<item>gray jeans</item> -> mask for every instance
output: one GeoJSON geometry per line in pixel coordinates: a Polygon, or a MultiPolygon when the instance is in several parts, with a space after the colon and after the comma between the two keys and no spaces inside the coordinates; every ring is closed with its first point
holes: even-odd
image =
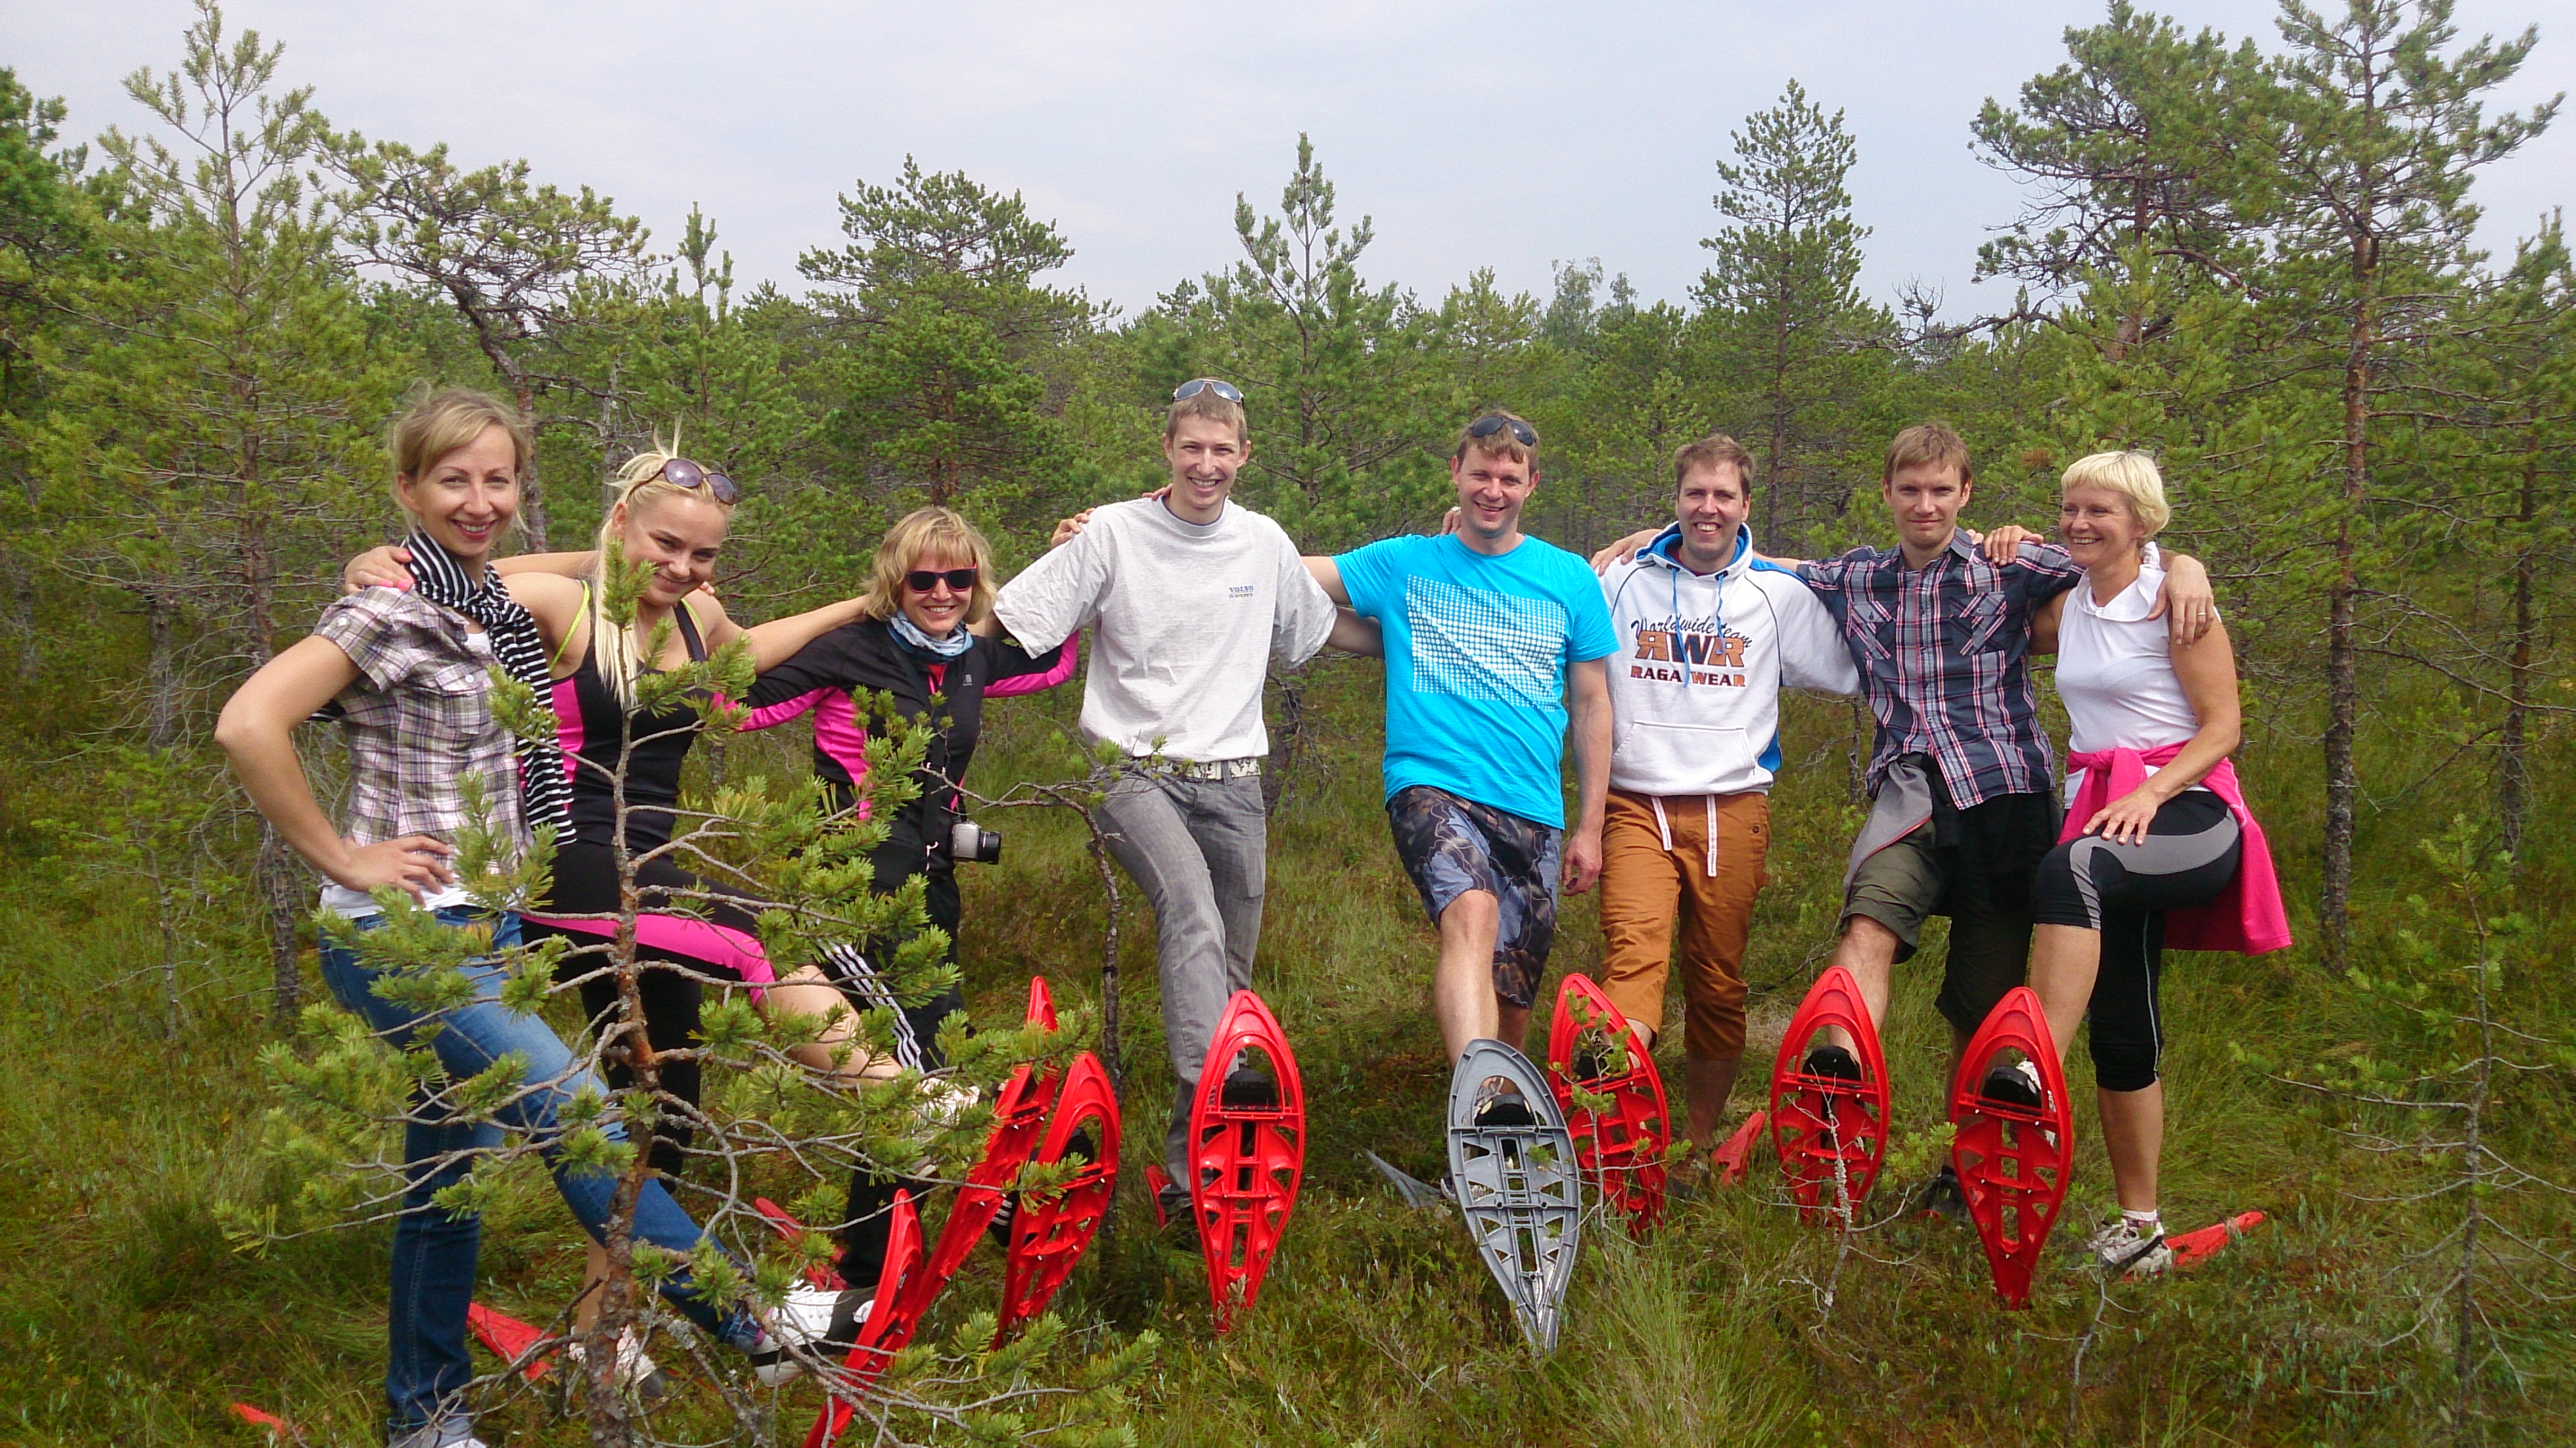
{"type": "Polygon", "coordinates": [[[1250,988],[1266,880],[1266,811],[1259,777],[1203,782],[1164,774],[1124,777],[1112,786],[1100,810],[1110,851],[1143,891],[1156,917],[1160,992],[1167,1048],[1177,1085],[1163,1163],[1177,1187],[1190,1182],[1188,1128],[1190,1108],[1219,1016],[1235,991],[1250,988]]]}

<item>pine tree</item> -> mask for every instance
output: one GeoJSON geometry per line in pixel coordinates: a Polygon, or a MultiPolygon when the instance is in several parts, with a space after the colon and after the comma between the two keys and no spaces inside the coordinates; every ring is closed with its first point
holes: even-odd
{"type": "MultiPolygon", "coordinates": [[[[86,327],[45,355],[58,393],[37,440],[44,544],[61,567],[137,599],[149,638],[145,739],[156,747],[177,745],[204,690],[267,662],[283,621],[320,602],[322,566],[384,501],[373,485],[385,468],[373,434],[399,389],[401,360],[370,344],[317,172],[330,136],[306,89],[276,89],[280,48],[247,31],[227,45],[220,9],[201,0],[176,72],[135,71],[125,88],[158,124],[157,134],[103,136],[121,209],[103,224],[121,265],[66,298],[86,327]]],[[[256,876],[269,931],[278,1012],[290,1017],[300,992],[295,939],[304,914],[302,872],[272,830],[263,834],[256,876]]]]}
{"type": "Polygon", "coordinates": [[[1716,163],[1724,188],[1712,202],[1733,223],[1700,243],[1716,257],[1695,291],[1709,311],[1710,344],[1729,389],[1719,415],[1739,419],[1740,437],[1759,462],[1761,534],[1784,545],[1842,517],[1852,495],[1847,453],[1876,442],[1863,434],[1863,410],[1885,369],[1893,318],[1862,301],[1857,286],[1867,229],[1854,222],[1845,181],[1858,152],[1839,110],[1828,116],[1793,79],[1775,107],[1749,116],[1743,130],[1730,133],[1736,159],[1716,163]]]}
{"type": "Polygon", "coordinates": [[[2279,25],[2289,48],[2279,62],[2272,125],[2260,127],[2275,175],[2274,253],[2259,282],[2303,351],[2335,380],[2331,389],[2310,389],[2301,413],[2324,446],[2290,451],[2291,480],[2323,490],[2309,523],[2324,537],[2325,807],[2319,911],[2329,960],[2341,963],[2346,942],[2360,778],[2355,748],[2361,705],[2362,609],[2380,542],[2374,509],[2384,502],[2376,470],[2392,392],[2404,385],[2400,358],[2420,352],[2449,327],[2464,273],[2477,259],[2469,240],[2479,212],[2466,198],[2475,170],[2510,155],[2550,122],[2557,103],[2489,116],[2482,97],[2515,75],[2538,38],[2532,29],[2503,44],[2487,38],[2457,49],[2450,0],[2351,0],[2335,20],[2286,0],[2279,25]]]}
{"type": "MultiPolygon", "coordinates": [[[[581,388],[565,372],[562,354],[575,341],[587,297],[634,287],[647,267],[646,232],[638,220],[618,214],[613,201],[584,186],[577,195],[533,182],[525,159],[465,172],[452,163],[443,144],[422,152],[397,142],[366,143],[352,135],[332,139],[328,155],[351,189],[343,202],[354,217],[346,238],[355,255],[452,306],[533,434],[545,430],[540,400],[548,391],[572,393],[577,407],[581,388]]],[[[535,458],[521,473],[520,529],[534,549],[549,547],[551,517],[535,458]]]]}
{"type": "Polygon", "coordinates": [[[1060,351],[1088,331],[1099,311],[1080,291],[1048,287],[1039,278],[1065,265],[1073,251],[1051,223],[1030,216],[1022,197],[989,191],[961,172],[925,174],[910,157],[893,186],[862,185],[840,198],[845,247],[806,252],[798,268],[817,288],[812,300],[844,350],[831,364],[835,406],[828,425],[834,440],[891,493],[1021,521],[1016,505],[1066,464],[1067,455],[1055,416],[1062,401],[1047,372],[1060,351]]]}

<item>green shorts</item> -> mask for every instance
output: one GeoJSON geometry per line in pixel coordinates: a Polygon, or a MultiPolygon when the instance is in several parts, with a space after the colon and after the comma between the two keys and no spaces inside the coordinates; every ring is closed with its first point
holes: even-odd
{"type": "Polygon", "coordinates": [[[2012,903],[1998,903],[1990,871],[1961,867],[1960,849],[1936,845],[1934,824],[1928,822],[1862,860],[1848,888],[1841,922],[1845,929],[1853,916],[1867,916],[1889,929],[1900,940],[1896,960],[1910,960],[1918,947],[1924,922],[1933,915],[1947,915],[1952,922],[1942,987],[1935,1007],[1960,1032],[1974,1032],[2011,989],[2025,982],[2033,925],[2028,889],[2011,891],[2012,903]]]}

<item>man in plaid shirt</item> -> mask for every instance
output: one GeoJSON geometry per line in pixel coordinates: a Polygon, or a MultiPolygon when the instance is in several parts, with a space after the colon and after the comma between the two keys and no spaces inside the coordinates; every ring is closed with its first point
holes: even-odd
{"type": "MultiPolygon", "coordinates": [[[[1951,427],[1936,421],[1904,430],[1888,447],[1882,489],[1901,531],[1896,550],[1862,549],[1797,570],[1839,622],[1878,725],[1867,776],[1873,810],[1851,854],[1836,962],[1853,973],[1876,1023],[1884,1021],[1893,964],[1912,957],[1929,916],[1949,915],[1952,927],[1937,1007],[1952,1026],[1954,1057],[2006,992],[2024,980],[2033,928],[2029,881],[2060,828],[2052,747],[2041,725],[2027,665],[2034,617],[2043,605],[2079,583],[2083,573],[2056,547],[2023,541],[2001,565],[1988,560],[1956,522],[1971,493],[1972,470],[1965,444],[1951,427]]],[[[2165,605],[2180,625],[2205,627],[2210,595],[2198,561],[2167,555],[2174,570],[2165,605]]],[[[1998,1071],[1987,1093],[2037,1105],[2037,1086],[2016,1071],[1998,1071]]],[[[1808,1070],[1859,1078],[1857,1062],[1839,1045],[1811,1053],[1808,1070]]],[[[1955,1181],[1936,1179],[1925,1202],[1944,1211],[1959,1206],[1955,1181]]]]}

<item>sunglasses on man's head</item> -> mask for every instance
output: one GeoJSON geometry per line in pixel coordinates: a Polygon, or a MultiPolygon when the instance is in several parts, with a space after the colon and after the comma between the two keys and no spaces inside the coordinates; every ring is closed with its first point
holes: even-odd
{"type": "Polygon", "coordinates": [[[703,468],[699,464],[683,458],[671,458],[664,463],[659,475],[662,480],[684,489],[706,489],[717,502],[729,506],[738,503],[740,491],[736,483],[724,474],[703,468]]]}
{"type": "Polygon", "coordinates": [[[1508,427],[1516,441],[1523,447],[1535,447],[1537,442],[1534,430],[1526,423],[1514,418],[1496,414],[1480,418],[1467,428],[1468,436],[1480,439],[1490,437],[1508,427]]]}
{"type": "Polygon", "coordinates": [[[1176,389],[1172,395],[1174,401],[1186,400],[1202,391],[1213,391],[1221,398],[1239,405],[1243,400],[1241,392],[1232,384],[1212,378],[1201,378],[1186,382],[1176,389]]]}
{"type": "Polygon", "coordinates": [[[927,595],[940,581],[945,581],[952,591],[962,593],[969,592],[975,587],[979,574],[978,568],[969,567],[942,571],[915,570],[908,573],[905,580],[907,587],[913,592],[927,595]]]}

